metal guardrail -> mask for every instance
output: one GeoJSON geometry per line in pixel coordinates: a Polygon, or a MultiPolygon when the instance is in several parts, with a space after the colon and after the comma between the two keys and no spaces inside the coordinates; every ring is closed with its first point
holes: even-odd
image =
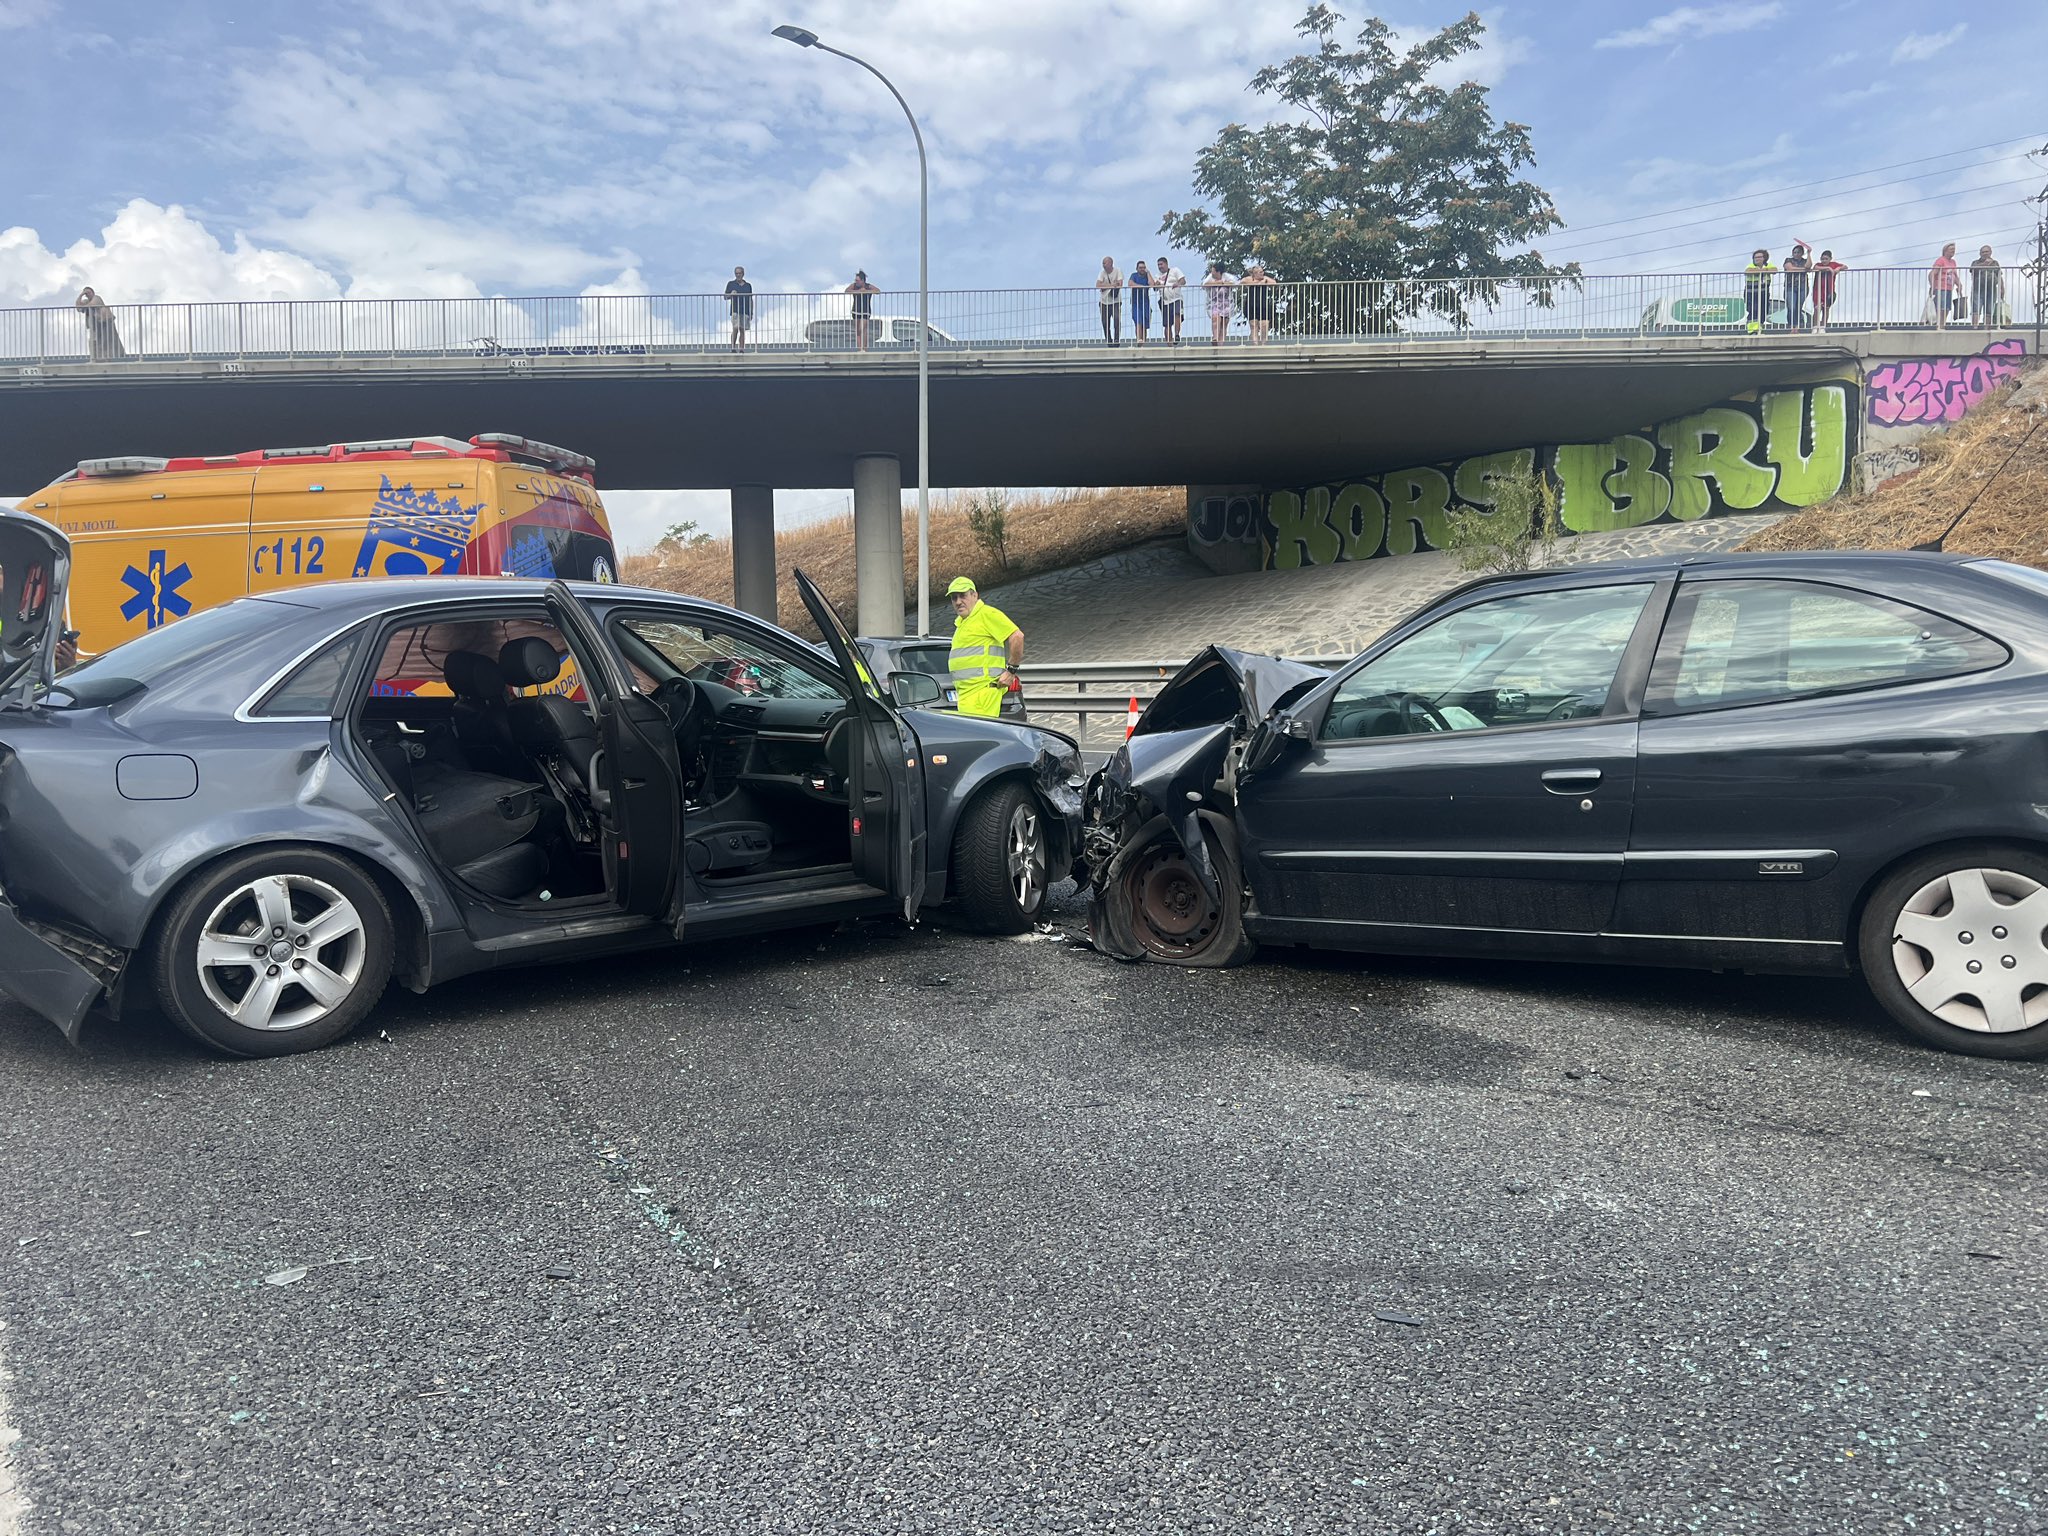
{"type": "MultiPolygon", "coordinates": [[[[544,358],[638,358],[727,353],[732,344],[732,310],[722,294],[111,304],[97,323],[73,306],[0,309],[0,363],[17,367],[90,362],[492,358],[514,365],[544,358]]],[[[1379,346],[1425,340],[1742,335],[1749,325],[1749,288],[1741,272],[1591,275],[1570,279],[1477,278],[1210,285],[1191,273],[1185,293],[1181,345],[1379,346]]],[[[2036,323],[2034,284],[2016,268],[1988,288],[1965,267],[1958,275],[1953,306],[1937,305],[1926,268],[1853,269],[1839,274],[1824,316],[1811,280],[1791,310],[1783,276],[1772,279],[1756,320],[1764,335],[1808,333],[1822,318],[1833,332],[2036,323]]],[[[1122,356],[1135,352],[1138,309],[1148,311],[1151,349],[1165,346],[1163,303],[1156,289],[1138,307],[1128,286],[1106,307],[1093,286],[1021,290],[943,290],[930,293],[931,346],[939,351],[1049,348],[1110,350],[1103,310],[1114,309],[1122,356]]],[[[868,323],[859,327],[849,293],[755,293],[746,333],[748,354],[870,351],[877,357],[909,359],[915,354],[917,293],[888,291],[870,296],[868,323]]]]}
{"type": "MultiPolygon", "coordinates": [[[[1134,697],[1142,708],[1188,661],[1176,661],[1122,661],[1098,663],[1036,664],[1026,660],[1022,673],[1024,703],[1033,718],[1075,717],[1078,737],[1086,737],[1091,719],[1108,720],[1120,731],[1134,697]]],[[[1335,669],[1352,659],[1349,653],[1340,657],[1284,657],[1307,666],[1335,669]]]]}

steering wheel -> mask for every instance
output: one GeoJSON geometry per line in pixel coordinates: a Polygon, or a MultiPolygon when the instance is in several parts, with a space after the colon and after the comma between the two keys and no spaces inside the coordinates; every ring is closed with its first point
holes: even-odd
{"type": "Polygon", "coordinates": [[[673,727],[679,731],[692,720],[702,695],[696,684],[688,678],[680,675],[661,681],[650,694],[651,699],[669,718],[673,727]]]}
{"type": "Polygon", "coordinates": [[[1421,694],[1401,690],[1389,696],[1394,699],[1403,734],[1418,734],[1424,732],[1447,732],[1453,729],[1449,721],[1433,703],[1421,694]]]}
{"type": "Polygon", "coordinates": [[[1546,712],[1543,718],[1549,721],[1559,721],[1575,718],[1575,713],[1584,702],[1584,695],[1579,693],[1569,693],[1561,699],[1546,712]]]}

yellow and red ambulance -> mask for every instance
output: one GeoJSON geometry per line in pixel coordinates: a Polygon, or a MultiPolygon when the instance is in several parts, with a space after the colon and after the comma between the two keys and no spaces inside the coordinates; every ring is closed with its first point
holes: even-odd
{"type": "Polygon", "coordinates": [[[423,437],[181,458],[130,457],[87,460],[18,507],[60,527],[70,540],[69,620],[85,656],[237,596],[350,577],[445,574],[505,575],[614,581],[618,563],[591,458],[511,434],[487,433],[465,440],[423,437]]]}

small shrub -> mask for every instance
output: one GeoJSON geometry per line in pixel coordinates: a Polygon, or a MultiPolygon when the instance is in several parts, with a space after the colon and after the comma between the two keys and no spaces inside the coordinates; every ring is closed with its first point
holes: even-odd
{"type": "Polygon", "coordinates": [[[1446,513],[1446,550],[1454,555],[1462,569],[1477,573],[1523,572],[1547,564],[1560,532],[1558,491],[1547,475],[1534,471],[1491,479],[1492,508],[1456,507],[1446,513]]]}
{"type": "Polygon", "coordinates": [[[984,552],[1004,571],[1009,567],[1006,515],[1010,500],[1004,491],[991,489],[969,498],[967,509],[967,519],[970,531],[984,552]]]}

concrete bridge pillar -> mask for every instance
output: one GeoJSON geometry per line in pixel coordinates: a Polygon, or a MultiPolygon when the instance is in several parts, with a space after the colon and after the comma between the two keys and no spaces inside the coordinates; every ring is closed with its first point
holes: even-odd
{"type": "Polygon", "coordinates": [[[900,463],[896,455],[878,454],[855,457],[853,471],[857,604],[856,632],[862,635],[890,636],[903,634],[903,583],[902,480],[900,463]]]}
{"type": "Polygon", "coordinates": [[[735,608],[774,622],[777,616],[773,489],[765,485],[742,485],[733,487],[730,492],[735,608]]]}

